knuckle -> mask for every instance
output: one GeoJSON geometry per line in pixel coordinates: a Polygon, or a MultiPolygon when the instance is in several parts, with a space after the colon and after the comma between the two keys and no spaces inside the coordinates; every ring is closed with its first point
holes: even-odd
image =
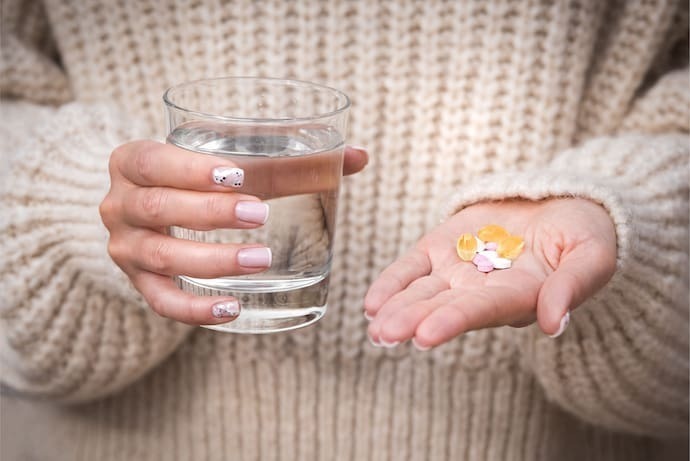
{"type": "Polygon", "coordinates": [[[118,265],[122,265],[127,258],[127,247],[121,243],[119,239],[110,238],[108,242],[107,249],[108,253],[112,260],[116,262],[118,265]]]}
{"type": "Polygon", "coordinates": [[[118,171],[119,167],[127,156],[131,148],[131,143],[126,143],[118,146],[111,152],[109,160],[109,170],[111,177],[114,176],[115,171],[118,171]]]}
{"type": "Polygon", "coordinates": [[[152,294],[147,301],[152,311],[159,315],[163,317],[167,317],[166,306],[162,296],[156,294],[152,294]]]}
{"type": "Polygon", "coordinates": [[[107,228],[110,228],[112,223],[112,219],[116,213],[116,209],[114,201],[108,195],[103,199],[98,208],[101,219],[107,228]]]}
{"type": "Polygon", "coordinates": [[[148,257],[149,266],[155,273],[168,274],[172,268],[173,262],[173,250],[170,244],[164,241],[159,241],[154,246],[148,257]]]}
{"type": "Polygon", "coordinates": [[[155,172],[158,168],[157,161],[159,151],[159,147],[158,143],[143,141],[137,143],[137,147],[134,151],[134,163],[136,174],[142,179],[147,182],[151,182],[155,176],[155,172]]]}
{"type": "Polygon", "coordinates": [[[235,275],[231,272],[236,272],[233,264],[229,261],[235,261],[236,257],[236,251],[217,245],[219,247],[213,251],[210,260],[212,267],[215,273],[227,275],[235,275]]]}
{"type": "Polygon", "coordinates": [[[131,141],[119,145],[112,150],[109,159],[109,170],[112,176],[114,172],[118,171],[122,165],[129,161],[132,154],[138,151],[142,143],[146,143],[146,141],[131,141]]]}
{"type": "Polygon", "coordinates": [[[145,217],[154,220],[160,218],[165,208],[168,196],[167,190],[160,188],[146,188],[140,193],[139,208],[145,217]]]}
{"type": "Polygon", "coordinates": [[[205,200],[205,210],[207,219],[212,222],[218,219],[218,217],[231,215],[231,209],[230,211],[228,205],[226,202],[225,197],[221,195],[211,194],[205,200]]]}

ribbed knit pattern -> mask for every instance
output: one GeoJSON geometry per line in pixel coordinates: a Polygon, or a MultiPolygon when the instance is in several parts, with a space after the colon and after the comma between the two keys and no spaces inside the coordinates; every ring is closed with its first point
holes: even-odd
{"type": "Polygon", "coordinates": [[[175,349],[190,329],[186,326],[161,319],[146,310],[142,299],[130,286],[124,274],[107,258],[102,258],[108,234],[97,216],[98,197],[105,194],[109,186],[103,170],[108,161],[109,147],[142,134],[127,124],[122,114],[104,107],[68,105],[57,111],[35,110],[31,107],[10,103],[2,106],[6,116],[32,120],[32,126],[25,126],[21,137],[11,132],[8,140],[17,143],[2,143],[3,151],[14,150],[21,161],[11,162],[9,170],[3,173],[0,227],[4,242],[0,244],[3,297],[1,308],[3,331],[0,355],[5,366],[2,380],[11,386],[38,394],[72,400],[91,398],[118,390],[141,375],[175,349]]]}
{"type": "Polygon", "coordinates": [[[442,2],[238,1],[227,4],[213,0],[92,2],[10,0],[4,3],[0,93],[20,101],[3,101],[1,130],[3,165],[0,212],[0,306],[2,382],[17,391],[67,402],[90,401],[69,407],[4,398],[2,459],[101,460],[613,460],[671,459],[664,440],[688,435],[688,141],[690,102],[687,67],[676,70],[677,38],[687,41],[687,7],[678,1],[631,2],[510,0],[442,2]],[[340,200],[328,313],[316,326],[289,333],[264,336],[231,335],[186,327],[153,315],[106,254],[107,235],[96,210],[108,187],[107,160],[112,148],[129,139],[164,136],[162,91],[179,81],[222,75],[284,76],[318,81],[347,91],[353,102],[348,142],[368,147],[372,161],[362,173],[346,178],[340,200]],[[616,224],[619,265],[613,281],[573,314],[569,330],[555,341],[534,328],[473,331],[424,354],[407,345],[391,350],[373,348],[367,341],[361,302],[374,276],[446,215],[478,201],[520,197],[532,200],[577,195],[603,204],[616,224]]]}

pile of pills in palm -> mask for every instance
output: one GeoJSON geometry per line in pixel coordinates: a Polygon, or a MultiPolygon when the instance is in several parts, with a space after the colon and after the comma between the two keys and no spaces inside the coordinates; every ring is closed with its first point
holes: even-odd
{"type": "Polygon", "coordinates": [[[456,249],[459,256],[463,261],[473,262],[479,271],[488,273],[496,269],[507,269],[511,267],[513,262],[523,251],[525,243],[522,237],[512,235],[501,226],[491,224],[481,228],[475,237],[472,233],[464,233],[458,238],[456,249]]]}

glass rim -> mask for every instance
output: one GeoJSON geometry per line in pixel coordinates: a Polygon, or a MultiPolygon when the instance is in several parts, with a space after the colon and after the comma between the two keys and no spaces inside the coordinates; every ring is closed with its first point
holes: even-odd
{"type": "Polygon", "coordinates": [[[279,123],[302,122],[331,117],[335,116],[349,109],[351,105],[351,101],[347,94],[340,90],[326,85],[303,80],[282,78],[251,76],[228,76],[224,77],[217,77],[197,79],[174,85],[166,89],[163,95],[163,100],[166,106],[193,115],[210,119],[232,122],[272,123],[281,122],[279,123]],[[247,81],[266,82],[272,84],[280,84],[301,87],[310,87],[327,91],[333,94],[337,97],[338,101],[343,100],[339,107],[331,111],[316,114],[308,116],[276,118],[230,116],[213,114],[201,111],[184,108],[172,101],[170,97],[171,93],[177,90],[197,84],[206,82],[233,81],[247,81]]]}

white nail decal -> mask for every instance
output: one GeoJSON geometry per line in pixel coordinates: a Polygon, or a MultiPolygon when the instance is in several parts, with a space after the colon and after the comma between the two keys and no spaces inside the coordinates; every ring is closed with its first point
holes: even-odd
{"type": "Polygon", "coordinates": [[[212,306],[212,315],[217,318],[236,317],[239,315],[240,307],[238,302],[234,301],[228,301],[224,302],[217,303],[212,306]]]}
{"type": "Polygon", "coordinates": [[[242,169],[234,167],[233,168],[223,167],[218,167],[213,169],[213,179],[215,183],[225,186],[237,188],[243,186],[244,176],[244,172],[242,169]]]}

